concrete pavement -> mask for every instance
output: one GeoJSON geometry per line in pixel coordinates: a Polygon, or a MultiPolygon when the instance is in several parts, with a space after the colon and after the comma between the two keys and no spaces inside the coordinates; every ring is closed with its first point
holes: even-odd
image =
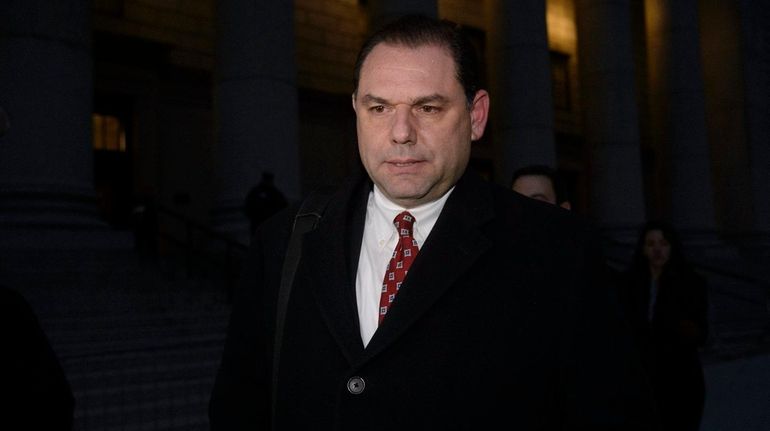
{"type": "Polygon", "coordinates": [[[770,431],[770,351],[755,355],[726,361],[713,362],[704,366],[704,370],[706,381],[706,398],[701,431],[770,431]]]}

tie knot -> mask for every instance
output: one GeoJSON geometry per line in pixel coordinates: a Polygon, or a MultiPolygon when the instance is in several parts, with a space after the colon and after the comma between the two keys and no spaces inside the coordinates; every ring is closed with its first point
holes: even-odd
{"type": "Polygon", "coordinates": [[[394,219],[393,223],[396,228],[398,233],[400,237],[412,237],[413,225],[415,221],[414,217],[407,211],[404,211],[397,215],[394,219]]]}

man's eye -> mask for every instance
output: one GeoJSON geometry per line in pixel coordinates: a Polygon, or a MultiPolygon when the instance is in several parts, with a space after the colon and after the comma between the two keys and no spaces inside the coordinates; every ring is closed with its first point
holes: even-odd
{"type": "Polygon", "coordinates": [[[423,105],[419,107],[419,111],[423,113],[430,114],[436,113],[440,111],[440,108],[435,106],[427,105],[423,105]]]}
{"type": "Polygon", "coordinates": [[[382,105],[377,105],[369,108],[370,111],[376,113],[381,113],[385,112],[385,107],[382,105]]]}

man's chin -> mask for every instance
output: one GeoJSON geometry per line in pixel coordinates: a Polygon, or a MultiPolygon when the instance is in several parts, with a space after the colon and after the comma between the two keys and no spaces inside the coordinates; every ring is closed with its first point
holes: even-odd
{"type": "Polygon", "coordinates": [[[426,199],[428,192],[423,188],[412,185],[405,186],[396,184],[397,185],[391,185],[385,189],[381,189],[386,197],[393,202],[405,207],[411,207],[419,205],[426,199]]]}

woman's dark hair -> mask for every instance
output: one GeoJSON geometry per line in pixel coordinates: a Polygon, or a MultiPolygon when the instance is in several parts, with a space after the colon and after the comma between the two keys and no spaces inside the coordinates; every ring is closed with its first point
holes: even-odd
{"type": "Polygon", "coordinates": [[[382,43],[413,48],[429,45],[433,45],[446,48],[453,59],[456,67],[456,76],[464,91],[469,105],[473,102],[476,92],[480,89],[479,66],[478,58],[475,48],[459,25],[447,20],[438,20],[419,15],[406,15],[386,25],[369,37],[364,43],[359,53],[355,64],[354,75],[354,93],[358,91],[358,87],[362,65],[368,56],[375,47],[382,43]]]}
{"type": "Polygon", "coordinates": [[[645,239],[648,232],[656,230],[660,231],[665,239],[669,242],[671,249],[670,257],[664,267],[679,270],[690,266],[685,258],[682,243],[676,230],[669,224],[663,221],[654,220],[646,222],[640,229],[634,253],[632,264],[632,269],[637,271],[648,272],[649,270],[648,260],[644,254],[645,239]]]}

